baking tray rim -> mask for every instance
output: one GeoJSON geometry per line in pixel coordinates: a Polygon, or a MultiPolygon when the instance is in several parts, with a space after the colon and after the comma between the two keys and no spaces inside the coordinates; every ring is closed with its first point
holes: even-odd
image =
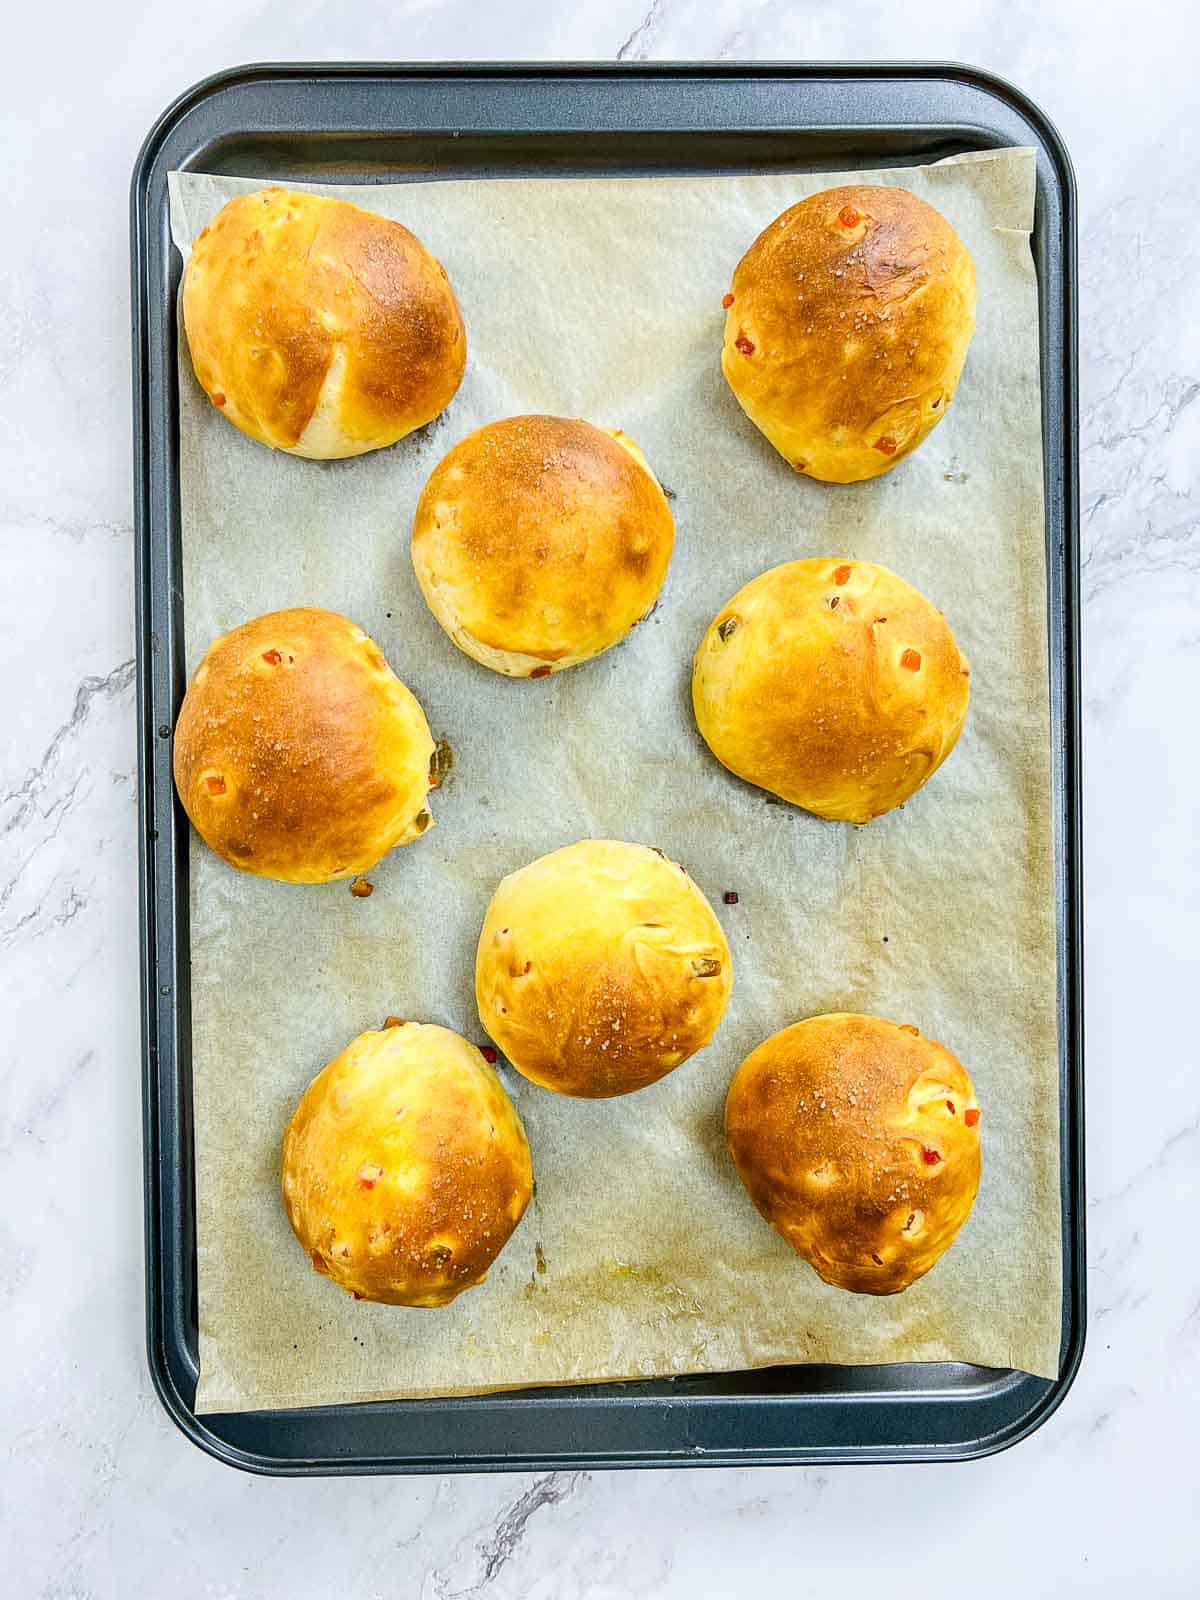
{"type": "MultiPolygon", "coordinates": [[[[324,1473],[408,1473],[707,1465],[757,1465],[976,1459],[1009,1448],[1034,1432],[1058,1409],[1078,1373],[1086,1338],[1083,1039],[1082,830],[1078,510],[1076,185],[1069,154],[1053,122],[1025,93],[995,74],[958,62],[910,61],[611,62],[358,62],[250,62],[210,74],[174,98],[150,127],[132,169],[130,202],[136,637],[139,804],[139,876],[147,1357],[154,1388],[164,1408],[186,1437],[212,1457],[251,1473],[280,1477],[324,1473]],[[969,1442],[892,1443],[718,1451],[675,1445],[644,1452],[571,1451],[555,1455],[276,1457],[240,1447],[214,1432],[189,1404],[171,1367],[163,1297],[158,985],[155,833],[151,788],[157,743],[150,664],[161,644],[152,633],[150,427],[151,366],[147,303],[154,288],[146,270],[149,182],[162,144],[191,110],[223,91],[260,82],[328,80],[540,80],[543,84],[588,79],[733,82],[767,80],[952,82],[967,86],[1003,103],[1035,130],[1059,186],[1062,353],[1060,562],[1062,651],[1062,854],[1065,892],[1061,899],[1059,1005],[1067,1030],[1060,1043],[1061,1156],[1072,1203],[1063,1223],[1065,1339],[1057,1379],[1046,1381],[1016,1371],[996,1370],[998,1386],[1044,1385],[1040,1396],[1008,1426],[969,1442]]],[[[860,1390],[772,1395],[703,1394],[629,1395],[613,1384],[610,1402],[669,1410],[698,1406],[870,1404],[874,1395],[860,1390]]],[[[524,1406],[571,1404],[573,1390],[560,1394],[513,1392],[524,1406]]],[[[811,132],[816,125],[758,123],[738,132],[811,132]]],[[[913,127],[914,123],[846,123],[841,130],[913,127]]],[[[731,130],[692,123],[683,124],[699,136],[731,130]]],[[[340,1413],[355,1406],[307,1407],[307,1414],[340,1413]]],[[[636,140],[651,130],[643,127],[616,130],[636,140]]],[[[554,128],[568,137],[588,130],[554,128]]]]}

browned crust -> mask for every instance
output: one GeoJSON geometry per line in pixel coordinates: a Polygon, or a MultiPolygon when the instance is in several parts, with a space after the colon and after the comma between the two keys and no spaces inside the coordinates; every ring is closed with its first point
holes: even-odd
{"type": "Polygon", "coordinates": [[[732,985],[732,964],[725,936],[707,900],[682,868],[647,847],[606,840],[587,840],[546,855],[503,880],[488,907],[476,952],[476,995],[483,1026],[520,1072],[541,1086],[572,1096],[599,1098],[632,1092],[660,1079],[710,1040],[726,1009],[732,985]]]}
{"type": "Polygon", "coordinates": [[[944,616],[918,591],[881,565],[830,557],[786,563],[759,576],[732,597],[716,614],[697,650],[693,670],[693,703],[699,729],[717,759],[739,776],[825,818],[864,823],[909,799],[951,753],[964,724],[969,704],[969,667],[944,616]]]}
{"type": "Polygon", "coordinates": [[[663,492],[635,446],[583,420],[527,414],[487,424],[457,444],[433,472],[421,496],[414,520],[412,551],[417,577],[432,609],[457,641],[552,664],[589,658],[619,641],[653,604],[664,581],[674,542],[674,523],[663,492]]]}
{"type": "Polygon", "coordinates": [[[389,444],[439,415],[457,390],[465,367],[466,341],[461,315],[444,269],[416,237],[399,224],[341,200],[271,188],[232,199],[195,241],[182,286],[185,328],[196,376],[209,397],[242,431],[268,445],[323,455],[350,455],[389,444]],[[303,441],[334,363],[333,389],[327,395],[332,446],[306,450],[303,441]]]}
{"type": "Polygon", "coordinates": [[[948,1048],[904,1025],[861,1014],[835,1012],[792,1025],[763,1042],[741,1065],[729,1088],[725,1117],[729,1146],[740,1177],[757,1209],[828,1283],[857,1292],[883,1295],[900,1291],[929,1270],[954,1239],[971,1211],[979,1184],[981,1161],[977,1103],[969,1075],[948,1048]]]}
{"type": "Polygon", "coordinates": [[[357,1298],[411,1306],[441,1306],[482,1280],[522,1216],[532,1192],[531,1157],[521,1121],[495,1073],[475,1047],[446,1028],[403,1021],[382,1031],[362,1033],[313,1080],[298,1104],[282,1143],[282,1190],[289,1222],[315,1268],[357,1298]]]}
{"type": "Polygon", "coordinates": [[[734,271],[721,366],[743,410],[799,472],[831,482],[857,481],[888,471],[916,447],[946,413],[960,376],[975,320],[975,273],[971,256],[942,214],[905,189],[856,184],[824,191],[788,209],[760,234],[734,271]]]}
{"type": "Polygon", "coordinates": [[[430,824],[426,803],[434,743],[419,703],[394,674],[376,644],[348,619],[314,607],[264,614],[217,639],[204,657],[186,694],[175,731],[173,772],[181,801],[200,837],[226,861],[248,873],[298,882],[321,882],[365,872],[396,844],[415,837],[430,824]]]}

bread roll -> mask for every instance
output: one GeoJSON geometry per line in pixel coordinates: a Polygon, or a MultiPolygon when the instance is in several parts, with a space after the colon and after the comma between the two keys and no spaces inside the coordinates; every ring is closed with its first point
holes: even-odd
{"type": "Polygon", "coordinates": [[[459,307],[444,269],[417,238],[401,225],[344,201],[270,187],[230,200],[194,242],[183,280],[184,323],[194,371],[210,400],[241,431],[264,444],[314,459],[349,457],[392,444],[440,414],[458,389],[466,362],[466,339],[459,307]]]}
{"type": "Polygon", "coordinates": [[[859,1014],[833,1013],[794,1024],[764,1041],[740,1066],[729,1089],[725,1117],[729,1147],[743,1183],[758,1211],[831,1285],[867,1294],[895,1294],[926,1273],[954,1240],[973,1207],[980,1176],[979,1110],[970,1077],[947,1047],[920,1035],[917,1028],[859,1014]]]}
{"type": "Polygon", "coordinates": [[[606,431],[583,421],[547,416],[517,416],[486,425],[456,445],[433,472],[417,505],[411,551],[418,582],[434,617],[463,652],[496,671],[514,677],[541,677],[589,659],[617,643],[652,608],[664,581],[672,551],[675,527],[665,496],[638,446],[619,430],[606,431]]]}
{"type": "Polygon", "coordinates": [[[282,1151],[282,1191],[289,1222],[316,1270],[359,1299],[419,1307],[443,1306],[464,1290],[481,1283],[523,1215],[533,1190],[530,1154],[522,1124],[499,1079],[475,1046],[442,1026],[406,1022],[360,1035],[316,1076],[303,1095],[286,1131],[282,1151]]]}
{"type": "Polygon", "coordinates": [[[488,907],[476,952],[476,994],[482,1025],[522,1075],[545,1088],[573,1096],[599,1098],[629,1093],[659,1080],[710,1040],[726,1009],[733,981],[729,947],[710,905],[684,870],[653,848],[594,838],[552,852],[502,880],[488,907]]]}
{"type": "Polygon", "coordinates": [[[969,668],[944,617],[923,595],[883,566],[832,557],[791,562],[762,573],[729,600],[712,621],[694,658],[692,699],[699,729],[717,759],[738,776],[822,817],[864,823],[909,800],[949,755],[964,725],[969,701],[969,668]]]}
{"type": "Polygon", "coordinates": [[[744,412],[798,472],[829,482],[848,483],[884,474],[917,447],[944,415],[955,391],[975,324],[975,272],[971,257],[953,228],[934,208],[901,187],[854,185],[824,191],[788,209],[762,232],[738,265],[727,297],[722,368],[744,412]]]}
{"type": "Polygon", "coordinates": [[[394,846],[410,842],[432,825],[427,803],[435,745],[420,704],[390,668],[378,646],[352,622],[328,610],[304,608],[266,614],[213,641],[186,693],[175,731],[174,776],[181,802],[198,833],[228,864],[251,874],[294,882],[318,883],[365,872],[394,846]]]}

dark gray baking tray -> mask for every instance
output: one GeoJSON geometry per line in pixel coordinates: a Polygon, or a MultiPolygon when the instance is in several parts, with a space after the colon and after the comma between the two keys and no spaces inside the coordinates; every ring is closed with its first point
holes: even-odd
{"type": "Polygon", "coordinates": [[[948,1459],[985,1455],[1028,1435],[1056,1407],[1076,1373],[1084,1337],[1075,182],[1064,145],[1044,115],[1014,88],[970,68],[938,64],[431,66],[255,65],[220,74],[182,95],[152,128],[134,168],[131,202],[134,412],[148,1358],[166,1410],[192,1440],[222,1460],[252,1471],[289,1474],[948,1459]],[[174,168],[278,179],[373,183],[453,177],[759,172],[912,164],[1012,144],[1037,148],[1037,214],[1033,241],[1040,291],[1059,974],[1063,1290],[1060,1374],[1056,1381],[960,1364],[777,1367],[759,1371],[482,1396],[196,1417],[197,1321],[190,1047],[187,823],[173,797],[169,739],[185,686],[181,588],[175,299],[180,265],[170,246],[166,174],[174,168]]]}

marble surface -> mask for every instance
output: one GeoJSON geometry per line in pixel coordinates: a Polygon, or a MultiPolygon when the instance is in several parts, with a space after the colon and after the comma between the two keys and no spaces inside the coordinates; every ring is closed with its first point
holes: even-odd
{"type": "Polygon", "coordinates": [[[202,1596],[610,1597],[887,1592],[925,1595],[1039,1593],[1124,1594],[1133,1579],[1160,1597],[1194,1595],[1200,1583],[1192,1501],[1200,1469],[1200,1256],[1191,1250],[1200,1152],[1200,1080],[1190,1023],[1200,744],[1193,735],[1200,647],[1200,568],[1195,465],[1200,456],[1200,328],[1193,305],[1200,237],[1193,201],[1195,19],[1176,0],[966,1],[952,10],[777,0],[617,0],[601,4],[211,0],[202,7],[64,1],[6,16],[0,123],[6,205],[0,264],[0,1110],[0,1554],[3,1592],[19,1597],[202,1596]],[[1071,147],[1080,181],[1091,1331],[1081,1376],[1056,1417],[1018,1449],[970,1466],[290,1482],[248,1479],[207,1459],[179,1436],[153,1396],[143,1358],[126,204],[129,168],[147,125],[179,88],[242,59],[566,57],[948,58],[972,61],[1015,80],[1049,111],[1071,147]]]}

